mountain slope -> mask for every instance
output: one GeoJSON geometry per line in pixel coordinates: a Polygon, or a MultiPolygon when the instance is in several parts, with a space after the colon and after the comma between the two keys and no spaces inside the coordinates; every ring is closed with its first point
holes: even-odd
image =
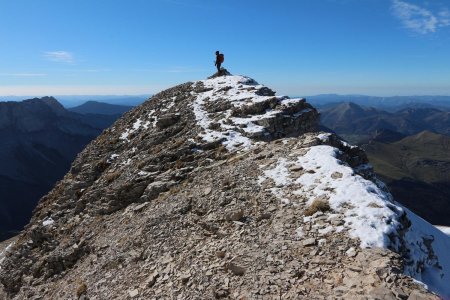
{"type": "Polygon", "coordinates": [[[318,112],[304,100],[277,96],[268,88],[247,77],[229,75],[183,84],[160,93],[125,115],[88,146],[77,158],[63,180],[41,201],[25,231],[8,251],[0,272],[0,281],[9,297],[15,299],[38,297],[63,299],[87,296],[107,299],[142,298],[170,298],[189,299],[222,298],[348,299],[369,295],[374,298],[403,299],[410,298],[438,299],[408,276],[423,280],[433,291],[450,297],[447,285],[450,267],[447,250],[450,245],[450,239],[437,229],[394,202],[382,183],[375,178],[363,151],[339,140],[335,135],[318,132],[318,112]]]}
{"type": "Polygon", "coordinates": [[[117,105],[95,101],[88,101],[78,106],[67,109],[70,111],[82,114],[91,114],[112,115],[121,115],[126,112],[130,110],[132,106],[117,105]]]}
{"type": "Polygon", "coordinates": [[[448,171],[450,167],[450,137],[425,131],[418,134],[406,137],[393,143],[373,141],[363,146],[375,170],[388,185],[396,199],[433,224],[450,225],[448,217],[450,213],[450,175],[448,171]]]}
{"type": "Polygon", "coordinates": [[[348,125],[351,122],[357,122],[357,120],[366,118],[370,118],[384,112],[377,110],[373,108],[364,108],[360,106],[350,102],[345,102],[337,105],[329,106],[321,109],[322,115],[323,113],[321,120],[323,124],[340,132],[349,130],[348,125]]]}
{"type": "Polygon", "coordinates": [[[55,98],[48,97],[27,100],[20,102],[0,102],[0,157],[0,240],[7,238],[22,228],[29,221],[32,211],[41,197],[50,191],[56,182],[61,179],[69,169],[72,161],[81,150],[106,127],[110,126],[117,117],[100,118],[81,115],[67,111],[55,98]]]}
{"type": "Polygon", "coordinates": [[[427,130],[448,135],[450,134],[450,112],[428,107],[421,108],[413,107],[408,107],[395,112],[388,112],[372,108],[362,107],[353,103],[336,103],[324,106],[320,109],[321,117],[321,121],[323,125],[333,130],[340,135],[352,141],[359,143],[371,138],[377,131],[384,130],[388,130],[406,135],[416,134],[422,131],[427,130]]]}
{"type": "Polygon", "coordinates": [[[361,106],[372,107],[390,112],[394,112],[404,108],[412,107],[421,108],[432,107],[444,110],[450,110],[450,96],[401,96],[381,97],[361,95],[349,95],[327,94],[322,95],[309,96],[310,103],[314,105],[318,108],[332,103],[351,102],[361,106]]]}

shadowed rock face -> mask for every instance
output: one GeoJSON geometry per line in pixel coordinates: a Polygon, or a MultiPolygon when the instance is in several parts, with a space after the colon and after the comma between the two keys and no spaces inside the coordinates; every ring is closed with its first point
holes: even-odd
{"type": "Polygon", "coordinates": [[[43,129],[59,117],[64,116],[68,116],[68,112],[64,109],[62,105],[58,103],[56,99],[52,97],[44,97],[40,99],[36,98],[19,102],[0,102],[0,130],[13,129],[23,132],[35,132],[43,129]]]}
{"type": "Polygon", "coordinates": [[[102,129],[110,125],[116,119],[99,116],[84,116],[69,112],[52,97],[43,97],[17,102],[0,102],[0,240],[10,237],[29,222],[32,211],[40,198],[51,190],[56,182],[61,179],[68,170],[76,155],[94,138],[99,135],[102,129]]]}
{"type": "MultiPolygon", "coordinates": [[[[77,157],[69,172],[39,204],[30,223],[1,263],[0,280],[6,293],[13,299],[40,297],[52,299],[63,299],[83,296],[113,299],[140,297],[144,299],[173,297],[183,299],[236,298],[261,299],[281,296],[287,299],[355,298],[361,295],[387,295],[388,299],[404,299],[415,294],[432,299],[437,299],[403,273],[403,257],[388,249],[362,249],[347,216],[356,211],[353,204],[333,205],[332,198],[337,189],[332,186],[333,181],[357,179],[371,187],[366,193],[384,195],[383,185],[375,178],[363,151],[339,140],[336,136],[317,132],[319,113],[304,100],[278,96],[248,77],[227,75],[196,82],[189,82],[161,92],[127,114],[86,147],[77,157]],[[320,167],[310,167],[314,160],[305,158],[312,149],[336,154],[328,161],[342,166],[323,177],[327,184],[319,184],[320,177],[300,184],[297,180],[322,174],[320,167]],[[314,183],[323,187],[321,199],[331,203],[328,211],[318,211],[304,219],[305,211],[316,197],[314,183]]],[[[390,223],[407,216],[388,201],[371,203],[372,210],[391,208],[390,223]]],[[[404,221],[403,229],[406,233],[409,225],[404,221]]]]}

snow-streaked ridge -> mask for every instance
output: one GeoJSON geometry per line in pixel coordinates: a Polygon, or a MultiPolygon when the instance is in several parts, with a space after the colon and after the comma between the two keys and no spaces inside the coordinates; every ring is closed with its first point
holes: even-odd
{"type": "MultiPolygon", "coordinates": [[[[393,201],[391,194],[387,192],[381,182],[368,180],[357,174],[355,170],[371,168],[367,165],[362,165],[354,169],[344,163],[338,158],[341,151],[334,147],[327,145],[310,146],[306,154],[280,159],[274,164],[270,166],[261,166],[264,174],[257,181],[261,183],[268,179],[272,179],[277,187],[271,189],[275,196],[279,198],[282,203],[292,202],[296,206],[295,199],[289,199],[289,194],[301,195],[309,199],[307,204],[311,204],[316,198],[327,199],[333,211],[344,216],[344,225],[326,229],[331,232],[339,232],[344,229],[348,230],[350,236],[359,239],[361,248],[379,247],[392,249],[402,254],[405,260],[405,268],[404,273],[422,282],[431,290],[444,297],[450,297],[450,238],[430,224],[399,204],[393,201]],[[304,172],[300,176],[289,170],[293,168],[297,169],[301,168],[304,172]]],[[[321,134],[316,137],[323,142],[327,141],[329,135],[321,134]]]]}
{"type": "MultiPolygon", "coordinates": [[[[268,129],[261,125],[264,120],[267,125],[276,118],[282,116],[298,121],[306,114],[316,115],[317,113],[309,104],[301,106],[306,101],[302,98],[290,98],[286,96],[275,96],[274,92],[250,78],[245,76],[239,76],[227,75],[205,80],[193,82],[190,94],[192,101],[190,105],[194,113],[196,122],[201,129],[198,135],[204,142],[213,142],[220,141],[229,151],[246,150],[259,143],[271,134],[268,129]],[[265,102],[270,102],[272,106],[256,113],[235,114],[237,109],[254,105],[267,106],[265,102]],[[212,112],[207,109],[215,106],[216,111],[212,112]]],[[[158,118],[165,113],[175,105],[175,98],[165,100],[164,107],[158,110],[151,110],[148,114],[135,119],[124,131],[120,133],[119,139],[123,142],[130,142],[133,136],[137,133],[149,130],[158,130],[157,126],[158,118]]]]}
{"type": "Polygon", "coordinates": [[[404,211],[391,202],[391,196],[385,192],[373,182],[357,175],[352,168],[342,163],[337,157],[339,149],[326,145],[318,145],[310,148],[306,154],[293,158],[288,162],[284,159],[280,160],[273,169],[265,170],[264,174],[269,178],[275,181],[278,187],[283,183],[285,188],[294,188],[293,194],[307,196],[309,205],[317,198],[327,199],[332,209],[337,212],[342,212],[345,216],[345,225],[349,230],[351,236],[360,239],[362,248],[371,247],[387,247],[389,243],[388,235],[397,229],[399,224],[396,218],[404,211]],[[288,167],[302,167],[305,172],[297,178],[288,171],[288,167]],[[339,174],[340,178],[331,178],[334,173],[339,174]]]}
{"type": "MultiPolygon", "coordinates": [[[[238,108],[244,106],[266,101],[269,99],[276,99],[278,106],[282,109],[290,108],[305,100],[301,98],[290,98],[286,96],[263,96],[256,94],[259,90],[265,87],[249,77],[229,75],[193,82],[191,86],[203,85],[205,91],[192,91],[191,95],[194,99],[192,107],[197,123],[203,130],[198,134],[204,141],[208,142],[221,141],[228,150],[245,150],[250,148],[259,142],[250,137],[267,135],[266,128],[260,125],[255,122],[272,118],[281,112],[279,109],[267,109],[264,113],[242,117],[232,116],[233,108],[238,108]],[[220,117],[211,118],[212,113],[208,113],[204,106],[219,101],[223,101],[231,105],[219,113],[220,117]],[[212,129],[211,124],[213,123],[221,128],[212,129]]],[[[157,111],[152,110],[147,115],[136,119],[132,125],[121,133],[119,139],[124,142],[129,142],[132,135],[137,132],[155,128],[158,120],[158,116],[157,111]]],[[[175,99],[170,99],[160,111],[163,113],[167,111],[175,105],[175,99]]],[[[293,114],[294,119],[299,117],[303,114],[309,112],[313,109],[304,109],[293,114]]]]}
{"type": "MultiPolygon", "coordinates": [[[[276,98],[282,106],[288,107],[297,103],[303,99],[299,98],[291,99],[286,96],[261,96],[256,94],[256,91],[264,87],[251,78],[243,76],[222,76],[211,79],[200,81],[208,91],[197,94],[193,104],[193,108],[197,122],[204,130],[200,135],[205,141],[211,142],[221,140],[228,150],[243,149],[248,149],[257,142],[235,129],[237,124],[241,126],[243,131],[247,133],[258,134],[265,134],[265,128],[254,123],[255,121],[270,118],[279,113],[281,111],[268,109],[264,114],[255,115],[245,118],[233,117],[231,108],[224,111],[222,117],[214,122],[217,122],[222,130],[211,129],[210,126],[213,121],[209,117],[209,115],[205,108],[206,103],[224,99],[232,105],[232,108],[238,108],[242,106],[265,101],[271,98],[276,98]],[[230,120],[232,124],[226,122],[226,120],[230,120]]],[[[300,113],[308,112],[306,110],[300,113]]]]}

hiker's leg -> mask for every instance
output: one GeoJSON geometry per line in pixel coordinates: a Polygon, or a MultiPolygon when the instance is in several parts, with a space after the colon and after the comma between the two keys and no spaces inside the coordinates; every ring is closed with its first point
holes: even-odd
{"type": "Polygon", "coordinates": [[[220,74],[220,72],[221,65],[219,62],[217,65],[217,69],[220,74]]]}

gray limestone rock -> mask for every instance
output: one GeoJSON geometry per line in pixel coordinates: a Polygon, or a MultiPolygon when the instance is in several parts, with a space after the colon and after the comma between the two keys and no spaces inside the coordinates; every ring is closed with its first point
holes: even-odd
{"type": "Polygon", "coordinates": [[[307,239],[302,242],[303,246],[314,246],[316,243],[316,239],[314,238],[311,238],[307,239]]]}
{"type": "MultiPolygon", "coordinates": [[[[274,92],[257,84],[254,80],[244,78],[235,86],[230,86],[226,73],[214,75],[216,89],[201,81],[182,84],[154,95],[152,99],[126,114],[81,152],[73,164],[72,169],[39,204],[30,223],[20,235],[13,249],[0,265],[0,297],[6,294],[7,299],[73,299],[81,282],[85,283],[85,296],[94,299],[279,299],[374,299],[385,296],[389,299],[433,299],[433,295],[402,273],[404,262],[401,255],[385,249],[360,249],[360,241],[350,236],[342,213],[335,211],[316,212],[308,219],[304,217],[308,201],[319,196],[297,191],[303,187],[294,180],[304,174],[312,174],[319,170],[305,170],[294,162],[316,145],[329,145],[337,148],[341,162],[355,169],[355,173],[369,180],[374,178],[371,168],[358,170],[358,166],[367,162],[364,152],[356,147],[351,147],[332,134],[326,140],[319,138],[317,111],[304,100],[275,96],[274,92]],[[286,163],[278,174],[289,171],[291,186],[282,181],[268,180],[264,171],[273,168],[283,159],[286,163]],[[197,118],[206,116],[215,124],[202,126],[197,118]],[[52,226],[42,226],[50,211],[55,222],[52,226]],[[240,99],[240,95],[254,95],[259,101],[240,99]],[[231,148],[228,141],[237,136],[241,139],[231,148]],[[197,99],[202,99],[205,111],[199,112],[197,99]],[[228,94],[237,90],[232,101],[228,94]],[[245,121],[252,118],[253,125],[245,121]]],[[[339,180],[343,174],[332,173],[327,176],[339,180]]]]}
{"type": "Polygon", "coordinates": [[[176,123],[180,120],[180,115],[178,114],[166,114],[168,115],[164,115],[158,118],[156,124],[157,127],[163,129],[170,126],[175,124],[176,123]]]}

